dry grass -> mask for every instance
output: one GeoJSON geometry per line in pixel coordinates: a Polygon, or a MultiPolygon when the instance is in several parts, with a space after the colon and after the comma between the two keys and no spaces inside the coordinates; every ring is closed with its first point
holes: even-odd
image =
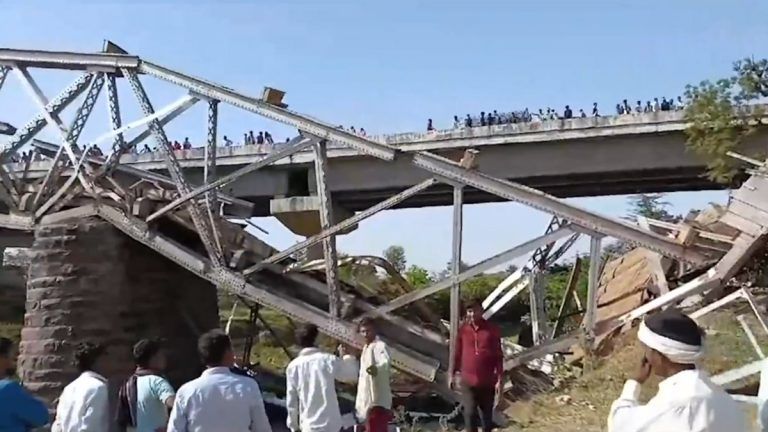
{"type": "MultiPolygon", "coordinates": [[[[542,432],[560,431],[577,432],[597,432],[605,430],[609,406],[620,392],[627,377],[633,373],[642,355],[642,349],[635,339],[635,332],[631,332],[616,340],[616,348],[609,357],[598,360],[594,371],[586,373],[560,389],[537,396],[528,401],[515,403],[506,412],[515,422],[509,431],[542,432]],[[567,394],[571,398],[568,404],[557,403],[557,397],[567,394]]],[[[763,330],[746,304],[735,304],[731,308],[715,312],[701,320],[701,324],[708,330],[707,355],[704,362],[705,369],[714,375],[759,359],[736,318],[739,314],[747,314],[748,322],[764,351],[768,354],[768,335],[763,330]]],[[[656,391],[658,379],[652,379],[644,385],[642,398],[647,401],[656,391]]],[[[754,376],[744,382],[734,384],[734,389],[755,382],[758,377],[754,376]]],[[[750,417],[754,418],[754,412],[749,412],[750,417]]]]}

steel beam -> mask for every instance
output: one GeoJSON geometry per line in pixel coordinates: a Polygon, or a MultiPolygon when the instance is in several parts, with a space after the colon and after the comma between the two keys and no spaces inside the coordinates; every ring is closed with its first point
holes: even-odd
{"type": "Polygon", "coordinates": [[[766,318],[765,312],[759,306],[756,300],[748,288],[744,287],[742,290],[746,299],[750,305],[754,312],[761,326],[766,333],[768,333],[768,318],[766,318]]]}
{"type": "Polygon", "coordinates": [[[10,68],[9,66],[0,66],[0,90],[2,90],[2,88],[10,68]]]}
{"type": "MultiPolygon", "coordinates": [[[[4,163],[9,156],[15,153],[45,127],[48,121],[46,115],[41,112],[21,128],[9,142],[0,155],[0,163],[4,163]]],[[[45,110],[51,114],[58,115],[87,88],[94,76],[92,73],[86,73],[82,75],[66,88],[52,101],[46,105],[45,110]]]]}
{"type": "MultiPolygon", "coordinates": [[[[320,331],[344,343],[360,348],[363,344],[357,333],[354,325],[340,320],[332,319],[328,313],[293,299],[281,296],[262,284],[250,283],[240,275],[224,267],[212,267],[209,261],[157,233],[150,231],[145,223],[123,213],[119,210],[108,206],[98,206],[98,214],[122,232],[197,275],[211,282],[222,289],[275,310],[290,318],[317,325],[320,331]]],[[[438,378],[439,366],[437,362],[404,348],[390,344],[390,351],[394,366],[408,373],[429,381],[433,381],[438,378]]]]}
{"type": "MultiPolygon", "coordinates": [[[[117,88],[116,77],[114,73],[109,73],[106,81],[107,89],[107,104],[110,117],[110,125],[112,130],[119,130],[122,126],[122,121],[119,100],[119,96],[117,88]]],[[[124,135],[122,133],[118,133],[114,138],[112,146],[112,152],[118,152],[125,147],[124,135]]]]}
{"type": "MultiPolygon", "coordinates": [[[[216,171],[217,133],[218,127],[218,101],[209,99],[208,104],[207,142],[205,154],[204,183],[207,185],[213,182],[217,178],[216,171]]],[[[217,203],[217,191],[214,189],[206,193],[206,200],[210,211],[219,214],[214,210],[218,208],[217,203]]]]}
{"type": "Polygon", "coordinates": [[[574,262],[566,287],[555,324],[551,337],[552,339],[557,338],[565,320],[564,316],[570,302],[572,295],[576,293],[576,287],[577,287],[581,270],[581,258],[577,256],[574,262]]]}
{"type": "Polygon", "coordinates": [[[452,243],[451,278],[452,282],[450,294],[450,326],[449,349],[449,371],[455,371],[455,355],[457,346],[459,326],[461,318],[460,313],[460,302],[461,294],[460,289],[461,285],[457,278],[461,272],[463,229],[463,186],[455,186],[453,190],[453,214],[452,243]]]}
{"type": "MultiPolygon", "coordinates": [[[[175,187],[175,183],[170,177],[157,173],[143,170],[135,168],[129,165],[117,165],[114,170],[136,178],[156,182],[162,186],[175,187]]],[[[232,215],[243,217],[250,217],[253,212],[253,204],[247,201],[225,194],[219,194],[219,200],[228,205],[237,206],[237,212],[232,215]]],[[[60,146],[38,140],[35,140],[33,144],[36,148],[44,150],[48,152],[58,151],[60,146]]],[[[87,161],[96,165],[103,165],[105,162],[94,157],[88,157],[87,161]]]]}
{"type": "Polygon", "coordinates": [[[480,262],[461,273],[454,278],[447,278],[434,284],[429,287],[403,295],[376,309],[376,313],[381,314],[389,313],[394,310],[448,288],[455,283],[460,283],[466,280],[482,273],[492,268],[505,263],[521,255],[531,252],[541,246],[573,233],[569,226],[562,226],[551,233],[535,238],[480,262]]]}
{"type": "Polygon", "coordinates": [[[746,320],[746,316],[743,314],[737,316],[737,319],[756,353],[760,359],[765,359],[766,357],[761,348],[754,334],[751,330],[746,320]]]}
{"type": "Polygon", "coordinates": [[[119,68],[136,68],[140,61],[136,56],[101,53],[82,53],[28,50],[23,50],[0,48],[0,65],[10,65],[17,63],[27,67],[63,69],[68,70],[109,70],[114,71],[119,68]]]}
{"type": "MultiPolygon", "coordinates": [[[[161,147],[165,153],[168,170],[180,194],[184,195],[190,192],[190,187],[182,173],[180,166],[163,128],[156,119],[150,122],[150,127],[159,147],[161,147]]],[[[223,265],[224,259],[214,242],[212,229],[195,202],[191,202],[188,206],[189,212],[201,240],[213,263],[218,266],[223,265]]],[[[122,69],[123,74],[128,80],[145,116],[150,116],[154,113],[154,109],[136,73],[127,69],[122,69]]]]}
{"type": "Polygon", "coordinates": [[[535,345],[541,344],[548,338],[547,319],[547,315],[545,301],[545,289],[546,287],[543,270],[537,269],[532,274],[531,285],[529,291],[530,312],[533,340],[535,345]]]}
{"type": "Polygon", "coordinates": [[[522,275],[521,272],[521,277],[514,282],[514,286],[501,297],[497,302],[493,304],[485,310],[483,316],[485,319],[489,319],[494,315],[510,301],[524,290],[530,287],[533,281],[530,273],[522,275]]]}
{"type": "Polygon", "coordinates": [[[390,198],[354,215],[323,231],[278,253],[247,269],[242,273],[246,276],[258,271],[268,264],[277,263],[299,251],[318,243],[328,236],[341,232],[378,213],[394,206],[438,183],[437,179],[428,179],[391,197],[390,198]]]}
{"type": "Polygon", "coordinates": [[[261,159],[251,163],[227,175],[222,177],[211,183],[199,187],[194,190],[181,194],[181,196],[163,207],[148,217],[146,221],[150,222],[158,218],[186,202],[213,189],[219,188],[243,176],[275,162],[312,145],[314,141],[312,138],[301,138],[298,142],[274,152],[261,159]]]}
{"type": "Polygon", "coordinates": [[[138,70],[142,72],[176,84],[211,99],[215,99],[295,127],[300,130],[330,142],[337,142],[354,148],[363,153],[386,160],[393,160],[397,151],[392,147],[372,141],[346,131],[338,129],[333,125],[327,124],[300,114],[269,104],[262,100],[246,96],[222,86],[198,79],[146,61],[142,61],[138,70]]]}
{"type": "Polygon", "coordinates": [[[510,200],[520,202],[533,208],[551,213],[577,225],[651,249],[664,255],[699,264],[709,261],[706,256],[668,239],[614,219],[601,216],[595,213],[567,203],[542,192],[513,182],[497,179],[473,170],[466,170],[451,160],[425,152],[420,152],[412,155],[413,164],[434,174],[510,200]]]}
{"type": "MultiPolygon", "coordinates": [[[[84,100],[77,111],[75,117],[70,126],[67,139],[76,145],[94,107],[104,83],[103,74],[100,74],[92,79],[84,100]]],[[[63,168],[64,161],[63,161],[65,146],[61,145],[51,163],[51,168],[47,173],[33,200],[32,208],[36,210],[40,204],[40,200],[48,193],[51,187],[57,180],[63,168]]],[[[86,147],[86,152],[88,151],[88,147],[86,147]]]]}
{"type": "MultiPolygon", "coordinates": [[[[325,231],[329,229],[333,221],[333,213],[331,197],[327,182],[328,163],[327,158],[327,143],[324,139],[313,143],[313,149],[315,161],[315,176],[317,193],[320,204],[319,214],[320,218],[321,230],[325,231]]],[[[338,276],[338,267],[336,245],[336,238],[333,234],[323,238],[323,248],[325,264],[326,280],[329,290],[329,310],[331,317],[338,319],[341,315],[341,310],[340,290],[338,276]]]]}
{"type": "Polygon", "coordinates": [[[601,238],[593,236],[590,242],[590,258],[588,278],[588,289],[586,310],[583,322],[583,330],[585,337],[585,342],[588,349],[592,350],[595,338],[595,328],[598,304],[597,296],[599,287],[599,275],[601,252],[601,238]]]}
{"type": "MultiPolygon", "coordinates": [[[[71,131],[65,126],[59,115],[49,112],[47,108],[49,102],[40,88],[25,67],[16,67],[15,70],[23,84],[26,86],[30,94],[41,110],[48,123],[56,126],[61,137],[63,146],[69,157],[72,164],[76,169],[74,174],[80,181],[85,190],[93,191],[93,185],[90,179],[91,172],[89,164],[83,165],[79,163],[76,155],[77,145],[70,137],[78,135],[84,126],[90,113],[90,109],[79,110],[78,115],[73,123],[73,130],[71,131]],[[81,167],[85,169],[87,176],[80,171],[81,167]]],[[[93,78],[92,87],[96,87],[96,91],[89,95],[90,101],[86,100],[83,106],[92,105],[98,97],[103,81],[103,74],[98,74],[93,78]]]]}

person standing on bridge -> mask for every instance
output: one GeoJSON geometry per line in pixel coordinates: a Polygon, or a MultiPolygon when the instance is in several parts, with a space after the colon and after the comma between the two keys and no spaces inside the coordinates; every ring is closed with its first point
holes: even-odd
{"type": "Polygon", "coordinates": [[[360,366],[355,407],[357,418],[364,423],[366,432],[387,432],[389,423],[393,417],[391,410],[392,404],[392,397],[390,385],[391,375],[391,359],[388,348],[385,342],[378,338],[373,321],[368,318],[363,318],[358,325],[358,329],[365,342],[360,358],[360,366]]]}
{"type": "Polygon", "coordinates": [[[183,385],[178,391],[169,421],[168,432],[236,431],[241,432],[272,432],[270,426],[259,386],[254,379],[236,374],[230,370],[235,364],[235,356],[229,336],[217,329],[203,334],[198,341],[199,353],[207,368],[200,377],[183,385]]]}
{"type": "Polygon", "coordinates": [[[55,419],[52,426],[52,432],[78,432],[91,431],[95,432],[108,431],[110,422],[107,379],[101,374],[106,368],[105,349],[103,345],[95,343],[85,342],[76,346],[75,359],[76,367],[80,373],[79,377],[65,387],[59,399],[55,419]]]}
{"type": "Polygon", "coordinates": [[[696,365],[703,355],[703,332],[691,318],[676,309],[668,309],[645,319],[638,330],[638,338],[645,347],[645,352],[634,378],[627,381],[621,394],[611,407],[608,422],[609,432],[660,432],[665,431],[686,432],[747,431],[745,415],[738,403],[718,385],[714,384],[705,372],[698,369],[696,365]],[[645,406],[639,402],[640,388],[652,373],[664,379],[659,384],[657,393],[645,406]]]}
{"type": "Polygon", "coordinates": [[[294,432],[313,432],[317,431],[338,432],[343,426],[335,385],[336,381],[355,383],[359,367],[356,360],[352,355],[346,355],[340,347],[341,358],[321,351],[315,346],[319,328],[310,324],[301,328],[297,333],[297,341],[301,349],[297,357],[290,362],[286,369],[286,393],[287,427],[294,432]]]}
{"type": "Polygon", "coordinates": [[[473,121],[470,115],[471,114],[467,114],[464,123],[466,128],[472,128],[473,126],[473,121]]]}
{"type": "Polygon", "coordinates": [[[566,105],[564,111],[564,119],[569,119],[573,118],[573,113],[569,105],[566,105]]]}
{"type": "Polygon", "coordinates": [[[503,372],[503,355],[499,328],[483,318],[483,308],[480,300],[474,300],[467,306],[465,322],[460,326],[455,345],[454,370],[449,371],[449,384],[452,388],[457,386],[461,389],[465,426],[468,431],[477,431],[477,415],[479,411],[483,431],[488,432],[492,430],[493,424],[493,414],[495,394],[501,389],[503,372]]]}
{"type": "Polygon", "coordinates": [[[46,425],[49,419],[48,412],[45,404],[31,395],[11,377],[15,376],[16,360],[16,352],[13,342],[9,339],[0,337],[0,431],[9,432],[25,432],[46,425]]]}
{"type": "Polygon", "coordinates": [[[433,125],[433,121],[432,119],[428,119],[427,130],[429,132],[431,132],[435,130],[433,125]]]}
{"type": "Polygon", "coordinates": [[[647,100],[646,105],[644,108],[644,113],[649,113],[653,112],[653,108],[650,101],[648,101],[647,100]]]}
{"type": "Polygon", "coordinates": [[[593,103],[592,116],[595,117],[600,117],[598,107],[597,101],[593,103]]]}

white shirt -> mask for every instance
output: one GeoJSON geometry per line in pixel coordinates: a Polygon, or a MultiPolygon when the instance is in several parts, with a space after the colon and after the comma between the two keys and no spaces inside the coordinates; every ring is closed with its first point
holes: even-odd
{"type": "Polygon", "coordinates": [[[59,399],[56,412],[56,417],[52,426],[52,432],[85,432],[90,431],[101,432],[109,430],[109,406],[107,380],[103,376],[91,371],[85,371],[78,378],[65,387],[59,399]]]}
{"type": "Polygon", "coordinates": [[[364,346],[361,354],[357,393],[355,407],[358,419],[362,421],[366,418],[369,408],[376,406],[391,409],[392,401],[392,397],[390,388],[391,360],[386,344],[378,338],[371,343],[364,346]],[[368,369],[374,365],[377,367],[377,373],[375,377],[368,373],[368,369]]]}
{"type": "Polygon", "coordinates": [[[183,385],[178,391],[169,421],[168,432],[271,432],[271,427],[267,417],[260,389],[256,381],[251,378],[234,374],[227,367],[216,367],[205,370],[200,377],[183,385]]]}
{"type": "Polygon", "coordinates": [[[338,432],[342,427],[342,418],[335,389],[335,381],[354,382],[359,368],[356,359],[352,356],[346,356],[342,359],[331,354],[322,352],[316,348],[303,348],[295,359],[290,362],[286,369],[286,406],[288,413],[286,425],[291,431],[312,432],[338,432]]]}
{"type": "Polygon", "coordinates": [[[745,413],[736,401],[722,389],[711,381],[705,372],[698,370],[685,370],[666,379],[659,384],[658,393],[645,405],[641,405],[638,400],[641,385],[633,380],[628,380],[620,397],[612,405],[609,417],[609,432],[734,432],[747,430],[745,413]]]}

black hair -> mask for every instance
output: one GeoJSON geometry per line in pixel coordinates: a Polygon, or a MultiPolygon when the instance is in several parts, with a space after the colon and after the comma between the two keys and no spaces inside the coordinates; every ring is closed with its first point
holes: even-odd
{"type": "Polygon", "coordinates": [[[147,339],[142,339],[133,346],[133,358],[136,365],[147,369],[153,357],[162,350],[159,341],[147,339]]]}
{"type": "Polygon", "coordinates": [[[297,332],[297,341],[301,348],[305,348],[314,347],[318,334],[318,329],[316,325],[312,324],[306,324],[300,328],[297,332]]]}
{"type": "Polygon", "coordinates": [[[12,349],[14,345],[13,341],[9,339],[4,337],[0,337],[0,357],[9,357],[11,354],[12,349]]]}
{"type": "Polygon", "coordinates": [[[363,327],[367,327],[375,330],[375,325],[373,320],[369,317],[363,317],[358,323],[358,324],[357,328],[359,329],[363,327]]]}
{"type": "Polygon", "coordinates": [[[653,332],[657,334],[688,345],[701,346],[703,341],[703,331],[694,320],[687,315],[676,309],[672,308],[650,315],[645,321],[645,325],[653,332]]]}
{"type": "Polygon", "coordinates": [[[99,357],[105,353],[105,347],[99,343],[89,342],[81,342],[76,347],[74,355],[75,361],[75,365],[80,372],[83,372],[91,370],[99,357]]]}
{"type": "Polygon", "coordinates": [[[231,341],[228,335],[218,329],[214,329],[202,335],[198,341],[198,351],[201,358],[205,365],[212,366],[220,365],[222,362],[225,354],[232,349],[231,341]]]}
{"type": "Polygon", "coordinates": [[[482,309],[482,301],[478,298],[474,298],[469,300],[466,304],[466,310],[472,309],[476,307],[478,307],[482,309]]]}

